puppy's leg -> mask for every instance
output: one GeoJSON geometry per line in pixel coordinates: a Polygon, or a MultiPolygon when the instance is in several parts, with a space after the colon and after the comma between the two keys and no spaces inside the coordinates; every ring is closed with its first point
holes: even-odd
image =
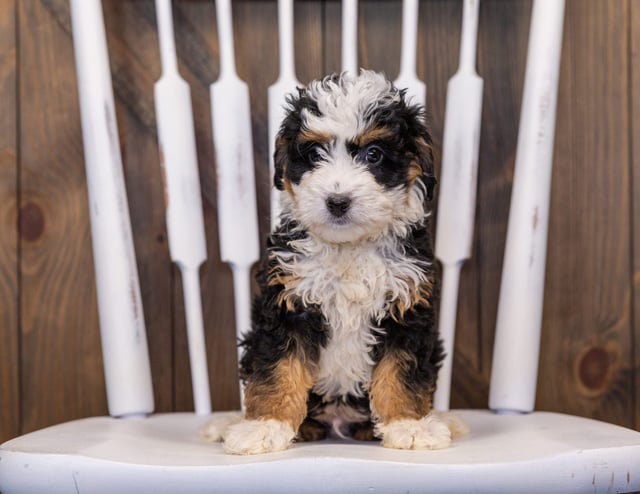
{"type": "Polygon", "coordinates": [[[350,434],[353,439],[360,441],[372,441],[376,439],[374,425],[370,420],[365,422],[360,422],[351,424],[350,429],[350,434]]]}
{"type": "Polygon", "coordinates": [[[266,378],[259,379],[254,374],[247,383],[245,390],[246,419],[228,428],[224,438],[224,448],[227,453],[244,455],[265,453],[287,449],[291,444],[299,427],[307,413],[307,396],[313,384],[313,376],[311,370],[304,360],[294,355],[290,355],[278,361],[266,378]]]}
{"type": "Polygon", "coordinates": [[[328,426],[310,417],[306,417],[300,426],[297,434],[296,441],[301,442],[319,441],[326,438],[328,434],[328,426]]]}
{"type": "Polygon", "coordinates": [[[436,415],[430,412],[433,386],[411,385],[407,381],[407,372],[415,362],[415,357],[408,352],[392,351],[384,355],[374,370],[370,393],[372,413],[376,423],[376,435],[382,438],[382,445],[389,448],[406,449],[443,449],[450,445],[451,433],[447,423],[436,415]]]}

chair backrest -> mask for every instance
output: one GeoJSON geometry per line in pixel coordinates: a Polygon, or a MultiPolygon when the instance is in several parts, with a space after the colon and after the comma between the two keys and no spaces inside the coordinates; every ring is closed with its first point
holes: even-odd
{"type": "MultiPolygon", "coordinates": [[[[71,5],[84,139],[102,340],[110,413],[116,416],[147,414],[154,409],[146,338],[122,170],[101,5],[100,0],[72,0],[71,5]]],[[[544,283],[551,165],[564,8],[564,0],[534,0],[509,227],[500,300],[490,402],[491,408],[501,411],[532,411],[535,393],[544,283]]],[[[460,95],[448,104],[444,139],[442,181],[439,215],[441,224],[458,221],[459,217],[473,218],[482,86],[475,71],[475,42],[478,20],[479,0],[465,0],[460,70],[449,86],[450,94],[460,95]],[[477,118],[466,118],[470,103],[478,108],[477,118]],[[463,97],[466,105],[454,104],[463,97]]],[[[223,225],[234,223],[223,200],[219,204],[222,255],[241,272],[235,276],[238,332],[248,323],[248,303],[238,301],[248,297],[249,285],[245,277],[256,256],[248,246],[254,245],[257,226],[238,230],[230,233],[223,225]]],[[[291,31],[293,0],[279,0],[281,77],[269,92],[270,142],[280,119],[284,94],[295,89],[296,84],[291,31]]],[[[233,78],[212,85],[213,118],[226,111],[245,137],[251,131],[248,98],[240,81],[233,78]]],[[[424,87],[415,74],[417,0],[404,0],[403,53],[398,86],[408,85],[418,101],[424,101],[424,87]]],[[[440,408],[448,408],[458,280],[456,275],[444,278],[443,303],[453,306],[453,315],[442,313],[441,325],[451,329],[443,332],[448,355],[438,386],[445,392],[435,403],[440,408]]],[[[357,0],[343,0],[342,31],[342,69],[353,71],[357,69],[357,0]]],[[[221,51],[228,67],[234,67],[230,0],[217,0],[221,51]]],[[[443,228],[440,254],[442,263],[458,269],[471,250],[458,234],[450,239],[443,228]],[[449,256],[459,241],[463,247],[459,255],[449,256]]],[[[188,319],[192,375],[207,376],[201,323],[188,319]]],[[[221,172],[235,151],[233,128],[228,134],[214,137],[221,179],[219,196],[235,182],[221,172]]],[[[168,207],[176,201],[175,177],[164,162],[168,207]]],[[[244,225],[257,225],[252,176],[250,193],[243,202],[250,205],[244,225]]],[[[195,397],[209,394],[208,379],[193,379],[195,397]]],[[[163,137],[161,111],[157,111],[161,148],[168,149],[172,136],[163,137]]],[[[178,241],[171,239],[172,256],[182,268],[186,262],[173,251],[178,241]]],[[[464,227],[465,238],[472,238],[473,223],[469,220],[464,227]]],[[[157,1],[158,13],[165,11],[165,22],[169,1],[157,1]]],[[[196,409],[207,414],[211,407],[203,401],[196,409]]],[[[202,229],[201,218],[194,218],[193,229],[202,229]]],[[[243,171],[245,181],[253,172],[252,166],[243,171]]],[[[199,302],[192,309],[201,322],[199,302]]],[[[156,88],[156,108],[163,106],[156,88]]],[[[185,293],[186,301],[200,293],[185,293]]],[[[184,146],[194,146],[193,136],[184,146]]],[[[199,254],[195,269],[204,260],[199,254]]],[[[168,31],[160,39],[172,36],[168,31]]]]}

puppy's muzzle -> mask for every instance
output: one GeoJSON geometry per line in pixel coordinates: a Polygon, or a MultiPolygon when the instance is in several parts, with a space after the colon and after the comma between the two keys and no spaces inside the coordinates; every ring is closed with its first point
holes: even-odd
{"type": "Polygon", "coordinates": [[[351,198],[345,195],[332,194],[325,201],[327,208],[332,215],[339,218],[345,215],[348,211],[350,207],[352,202],[351,198]]]}

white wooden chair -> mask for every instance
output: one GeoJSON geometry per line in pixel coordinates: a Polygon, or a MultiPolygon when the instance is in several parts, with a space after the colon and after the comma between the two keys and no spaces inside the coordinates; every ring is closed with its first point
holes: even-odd
{"type": "MultiPolygon", "coordinates": [[[[503,280],[490,404],[493,410],[460,410],[456,412],[471,427],[469,436],[454,441],[451,448],[438,451],[402,451],[383,449],[379,444],[332,440],[297,444],[285,452],[245,457],[225,455],[221,445],[202,442],[198,431],[210,418],[207,376],[202,374],[201,318],[197,288],[186,293],[192,367],[196,413],[151,414],[153,409],[144,327],[139,317],[139,296],[121,170],[100,0],[72,0],[72,8],[89,188],[92,205],[92,227],[110,417],[95,417],[57,425],[13,439],[0,446],[0,491],[4,494],[57,493],[209,493],[284,492],[307,493],[330,492],[505,492],[640,492],[640,433],[603,422],[555,413],[532,412],[537,358],[540,320],[533,315],[534,327],[525,328],[510,322],[518,313],[517,290],[527,290],[531,301],[531,287],[518,285],[511,273],[520,272],[518,247],[525,235],[539,247],[539,262],[534,263],[528,280],[543,276],[546,239],[546,216],[540,212],[539,227],[545,234],[518,232],[510,225],[533,204],[546,210],[548,191],[534,197],[526,189],[527,157],[535,157],[538,168],[550,167],[563,6],[562,0],[535,0],[532,21],[514,190],[503,280]],[[124,284],[126,298],[118,302],[121,311],[108,311],[110,288],[124,284]],[[108,235],[110,252],[118,251],[115,261],[99,250],[101,235],[108,235]],[[542,91],[545,99],[544,115],[536,114],[536,102],[542,91]],[[523,351],[510,341],[513,333],[528,344],[523,351]]],[[[183,183],[187,191],[198,190],[197,177],[171,169],[171,153],[165,153],[165,170],[170,204],[196,216],[200,205],[189,203],[190,192],[181,197],[173,182],[183,183]]],[[[178,246],[179,238],[171,241],[172,256],[182,267],[193,268],[203,261],[196,234],[188,246],[178,246]]],[[[163,53],[163,67],[170,86],[185,94],[176,71],[171,71],[172,57],[163,53]]],[[[158,129],[164,150],[173,145],[169,139],[183,140],[182,156],[190,145],[188,135],[178,137],[158,129]]],[[[439,408],[448,408],[448,377],[446,371],[440,382],[439,408]]],[[[171,28],[165,3],[157,1],[161,32],[171,28]]],[[[228,0],[217,0],[219,22],[229,22],[228,0]]],[[[473,146],[469,145],[471,166],[465,178],[468,191],[474,187],[473,146]]],[[[172,211],[167,218],[170,235],[192,235],[173,223],[172,211]]],[[[246,297],[244,275],[237,278],[236,298],[246,297]]],[[[475,37],[472,11],[478,0],[464,0],[475,37]]],[[[449,279],[450,298],[442,303],[455,305],[456,284],[449,279]]],[[[182,110],[164,108],[159,103],[158,121],[163,110],[187,118],[182,110]]],[[[530,304],[535,312],[541,312],[542,292],[538,304],[530,304]]],[[[465,258],[463,246],[461,255],[451,261],[458,264],[465,258]]],[[[345,0],[346,13],[353,7],[353,0],[345,0]]],[[[238,311],[247,310],[241,301],[238,311]]],[[[454,335],[447,334],[449,346],[454,335]]],[[[183,268],[183,277],[192,276],[183,268]]]]}

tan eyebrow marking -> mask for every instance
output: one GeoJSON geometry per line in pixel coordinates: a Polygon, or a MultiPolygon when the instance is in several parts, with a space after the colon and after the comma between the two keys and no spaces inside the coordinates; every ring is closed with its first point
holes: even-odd
{"type": "Polygon", "coordinates": [[[309,129],[303,129],[299,134],[297,140],[300,143],[306,143],[313,142],[321,144],[325,144],[330,142],[333,138],[330,134],[320,131],[316,131],[309,129]]]}
{"type": "Polygon", "coordinates": [[[393,136],[394,132],[388,127],[376,127],[362,133],[353,140],[353,144],[360,148],[361,148],[373,142],[380,140],[384,140],[393,136]]]}

